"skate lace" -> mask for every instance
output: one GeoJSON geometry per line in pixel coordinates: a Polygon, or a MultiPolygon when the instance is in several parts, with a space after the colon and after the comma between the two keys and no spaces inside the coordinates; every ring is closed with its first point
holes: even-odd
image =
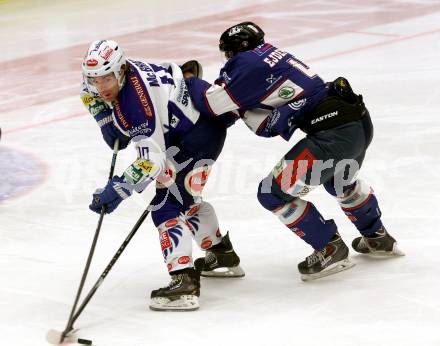
{"type": "Polygon", "coordinates": [[[183,274],[180,274],[172,276],[172,278],[170,282],[170,283],[165,287],[169,289],[172,288],[178,284],[182,279],[183,274]]]}
{"type": "Polygon", "coordinates": [[[209,251],[206,255],[205,258],[205,263],[211,265],[216,265],[217,263],[217,258],[215,254],[213,252],[209,251]]]}
{"type": "Polygon", "coordinates": [[[316,249],[311,255],[306,258],[308,266],[314,265],[316,263],[324,261],[324,256],[325,250],[320,251],[316,251],[316,249]]]}

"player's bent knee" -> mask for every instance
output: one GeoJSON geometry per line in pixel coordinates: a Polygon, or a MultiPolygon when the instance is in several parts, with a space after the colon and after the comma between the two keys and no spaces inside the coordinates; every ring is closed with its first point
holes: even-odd
{"type": "Polygon", "coordinates": [[[358,179],[355,183],[352,184],[351,188],[344,193],[344,195],[336,197],[339,203],[342,208],[356,208],[360,206],[365,203],[365,201],[369,198],[372,193],[372,190],[370,186],[362,180],[358,179]]]}
{"type": "Polygon", "coordinates": [[[257,194],[257,198],[261,205],[266,209],[272,211],[278,208],[288,202],[281,197],[277,195],[275,191],[271,188],[271,184],[267,181],[272,181],[272,177],[268,177],[261,181],[259,185],[257,194]]]}

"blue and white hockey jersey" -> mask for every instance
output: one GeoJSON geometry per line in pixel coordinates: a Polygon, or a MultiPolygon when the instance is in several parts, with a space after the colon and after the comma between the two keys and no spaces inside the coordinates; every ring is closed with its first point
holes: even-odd
{"type": "Polygon", "coordinates": [[[175,144],[180,137],[192,128],[200,116],[200,112],[193,106],[181,71],[178,65],[172,63],[168,64],[156,65],[128,59],[127,63],[129,67],[124,83],[117,96],[117,100],[111,103],[105,102],[93,88],[84,79],[81,88],[81,98],[84,104],[91,114],[102,122],[112,121],[121,132],[132,139],[135,144],[138,154],[137,160],[125,170],[124,176],[127,183],[132,184],[135,189],[139,191],[144,189],[147,183],[155,179],[159,174],[164,173],[166,165],[166,149],[175,144]]]}
{"type": "Polygon", "coordinates": [[[306,65],[292,55],[277,48],[268,43],[264,43],[253,50],[238,53],[227,61],[214,85],[194,77],[187,79],[188,88],[195,105],[200,111],[218,115],[230,111],[237,110],[249,128],[259,135],[264,136],[270,136],[279,135],[288,140],[296,128],[300,127],[305,115],[312,110],[327,93],[325,82],[306,65]]]}

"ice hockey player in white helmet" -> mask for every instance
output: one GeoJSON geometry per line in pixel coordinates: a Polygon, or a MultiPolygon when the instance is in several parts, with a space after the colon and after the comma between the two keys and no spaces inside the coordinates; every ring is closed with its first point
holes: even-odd
{"type": "Polygon", "coordinates": [[[220,255],[216,267],[234,273],[225,277],[235,277],[245,275],[239,264],[240,259],[232,247],[228,234],[222,236],[215,211],[212,205],[202,199],[202,192],[214,163],[222,149],[226,135],[226,128],[231,115],[213,118],[195,109],[189,96],[182,72],[178,65],[169,63],[159,65],[125,58],[122,48],[114,41],[103,40],[92,42],[83,61],[83,81],[81,89],[81,99],[100,127],[105,141],[112,149],[117,138],[122,144],[122,148],[133,142],[138,156],[122,175],[115,175],[104,188],[94,193],[90,207],[92,211],[99,213],[104,205],[106,213],[112,213],[122,201],[136,192],[142,192],[152,181],[156,179],[156,194],[151,204],[153,208],[151,216],[158,230],[160,243],[164,259],[172,280],[169,285],[151,292],[150,309],[155,310],[187,311],[199,309],[200,281],[200,272],[195,270],[192,255],[192,237],[202,250],[215,252],[220,255]]]}

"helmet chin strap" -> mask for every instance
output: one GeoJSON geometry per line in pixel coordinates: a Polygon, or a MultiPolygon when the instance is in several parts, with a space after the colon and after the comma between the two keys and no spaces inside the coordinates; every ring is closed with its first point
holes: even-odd
{"type": "Polygon", "coordinates": [[[126,80],[127,69],[127,65],[122,65],[121,68],[120,73],[119,71],[120,77],[118,79],[118,83],[119,89],[120,91],[125,84],[126,80]]]}
{"type": "Polygon", "coordinates": [[[126,81],[125,74],[120,78],[119,78],[118,82],[119,88],[119,90],[121,90],[123,86],[124,86],[126,81]]]}

